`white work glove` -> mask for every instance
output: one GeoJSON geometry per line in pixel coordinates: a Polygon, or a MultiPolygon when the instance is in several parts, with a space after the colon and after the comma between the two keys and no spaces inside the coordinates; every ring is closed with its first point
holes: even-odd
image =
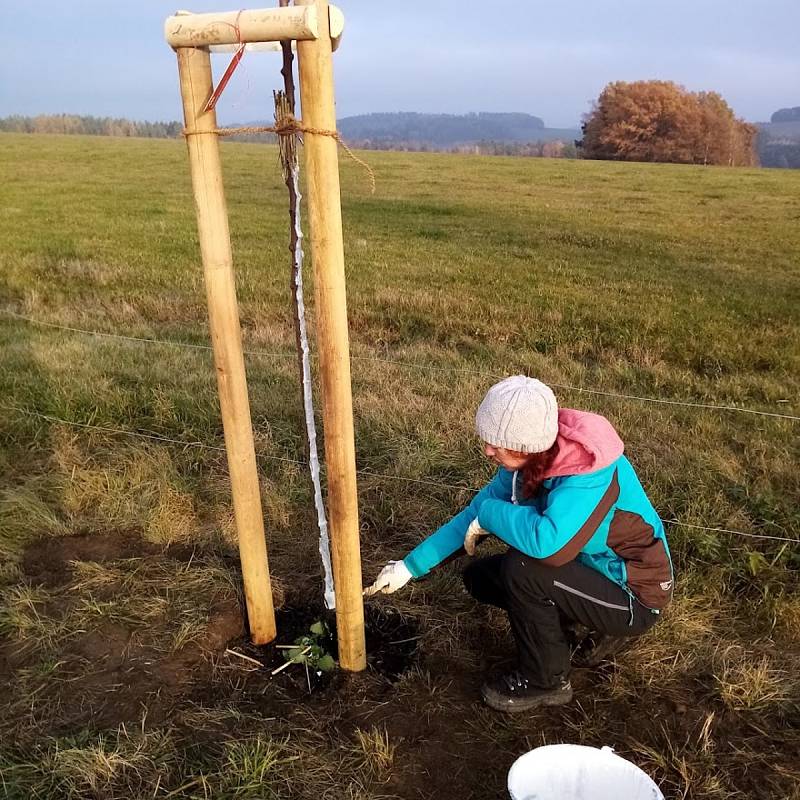
{"type": "Polygon", "coordinates": [[[412,577],[412,575],[402,560],[397,561],[390,561],[381,571],[372,585],[363,590],[363,596],[370,596],[379,592],[387,594],[392,594],[407,584],[412,577]]]}
{"type": "Polygon", "coordinates": [[[467,554],[472,557],[475,553],[476,547],[482,539],[491,534],[480,526],[476,517],[470,524],[465,535],[463,546],[467,554]]]}

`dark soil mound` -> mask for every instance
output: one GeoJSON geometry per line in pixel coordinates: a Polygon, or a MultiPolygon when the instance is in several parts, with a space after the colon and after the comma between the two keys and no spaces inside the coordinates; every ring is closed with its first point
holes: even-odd
{"type": "MultiPolygon", "coordinates": [[[[276,613],[278,635],[275,642],[262,646],[254,645],[241,636],[228,644],[228,649],[245,655],[260,663],[273,680],[280,681],[282,688],[296,689],[299,694],[312,694],[332,688],[339,682],[339,670],[330,671],[306,670],[303,664],[294,664],[273,675],[274,671],[286,664],[286,646],[293,644],[299,637],[307,636],[315,623],[324,622],[328,633],[318,638],[318,643],[335,658],[337,651],[335,613],[316,605],[280,608],[276,613]]],[[[418,634],[417,622],[391,609],[368,605],[365,609],[365,634],[368,669],[392,683],[416,662],[418,634]]]]}

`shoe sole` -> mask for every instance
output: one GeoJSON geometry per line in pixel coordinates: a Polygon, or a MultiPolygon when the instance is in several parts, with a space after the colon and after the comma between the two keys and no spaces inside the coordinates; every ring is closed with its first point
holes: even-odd
{"type": "Polygon", "coordinates": [[[498,711],[508,713],[519,713],[529,711],[539,707],[565,705],[571,702],[573,698],[573,692],[571,691],[552,696],[517,700],[512,703],[494,696],[492,693],[482,692],[482,696],[485,703],[491,708],[498,711]]]}

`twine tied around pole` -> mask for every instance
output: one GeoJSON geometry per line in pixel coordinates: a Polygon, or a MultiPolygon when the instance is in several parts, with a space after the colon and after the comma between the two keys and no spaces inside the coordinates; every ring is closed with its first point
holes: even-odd
{"type": "Polygon", "coordinates": [[[311,127],[304,124],[290,113],[289,113],[272,126],[245,126],[233,128],[217,128],[202,131],[183,129],[181,134],[185,137],[199,134],[214,133],[221,137],[265,133],[273,133],[280,137],[293,136],[300,133],[332,137],[351,159],[365,170],[370,182],[371,193],[374,194],[376,190],[376,184],[374,172],[368,164],[357,156],[353,152],[341,137],[338,131],[311,127]]]}

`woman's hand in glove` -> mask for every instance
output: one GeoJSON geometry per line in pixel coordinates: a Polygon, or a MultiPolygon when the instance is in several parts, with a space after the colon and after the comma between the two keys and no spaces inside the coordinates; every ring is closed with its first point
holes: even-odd
{"type": "Polygon", "coordinates": [[[470,523],[465,536],[463,545],[466,552],[469,556],[474,556],[476,547],[482,539],[489,535],[489,532],[482,528],[479,524],[477,518],[470,523]]]}
{"type": "Polygon", "coordinates": [[[363,590],[363,596],[371,596],[377,593],[391,594],[406,585],[412,577],[412,575],[402,560],[397,561],[390,561],[381,571],[372,585],[363,590]]]}

